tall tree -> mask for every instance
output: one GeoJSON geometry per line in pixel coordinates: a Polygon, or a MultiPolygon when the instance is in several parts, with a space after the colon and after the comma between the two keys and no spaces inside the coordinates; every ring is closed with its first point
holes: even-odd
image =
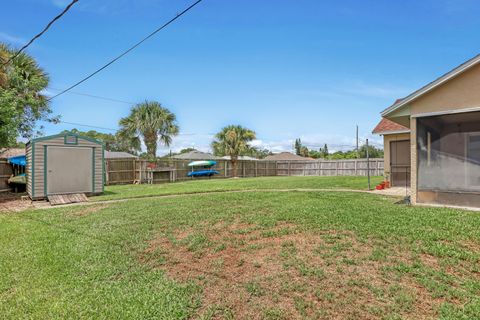
{"type": "Polygon", "coordinates": [[[160,103],[153,101],[146,101],[143,103],[138,104],[131,109],[130,115],[121,119],[119,123],[121,128],[118,133],[124,140],[130,140],[132,145],[140,145],[141,137],[146,145],[148,158],[156,158],[157,144],[159,140],[166,146],[170,146],[173,137],[178,134],[179,128],[176,122],[176,116],[166,108],[162,107],[160,103]]]}
{"type": "Polygon", "coordinates": [[[5,88],[7,84],[8,77],[7,76],[7,68],[6,64],[7,62],[9,57],[8,53],[4,50],[2,46],[0,46],[0,88],[5,88]]]}
{"type": "Polygon", "coordinates": [[[301,155],[302,143],[300,138],[299,138],[295,140],[295,144],[294,146],[296,154],[297,155],[301,155]]]}
{"type": "Polygon", "coordinates": [[[300,149],[300,151],[299,155],[303,157],[309,157],[309,149],[305,146],[302,145],[300,149]]]}
{"type": "Polygon", "coordinates": [[[329,154],[329,152],[327,144],[326,145],[325,143],[323,148],[320,148],[319,152],[320,152],[322,158],[328,158],[329,154]]]}
{"type": "MultiPolygon", "coordinates": [[[[42,68],[40,68],[34,59],[25,53],[20,54],[6,65],[6,61],[16,52],[5,44],[0,43],[0,60],[3,61],[0,70],[0,146],[9,146],[15,144],[17,137],[31,138],[37,125],[37,121],[41,120],[57,122],[58,118],[51,116],[51,110],[48,102],[42,92],[48,86],[49,78],[42,68]]],[[[40,126],[36,134],[40,134],[44,126],[40,126]]]]}
{"type": "Polygon", "coordinates": [[[255,132],[239,125],[230,125],[223,128],[215,135],[215,139],[212,143],[212,147],[215,153],[222,153],[226,155],[230,156],[230,160],[232,164],[233,176],[236,177],[237,175],[237,166],[238,156],[248,151],[250,147],[248,143],[256,138],[255,132]]]}

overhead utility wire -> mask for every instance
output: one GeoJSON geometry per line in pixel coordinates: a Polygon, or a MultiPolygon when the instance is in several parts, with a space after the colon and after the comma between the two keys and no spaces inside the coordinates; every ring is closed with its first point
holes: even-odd
{"type": "MultiPolygon", "coordinates": [[[[103,100],[115,102],[122,103],[130,105],[135,105],[136,103],[118,99],[114,98],[107,97],[95,95],[87,93],[78,92],[72,91],[67,92],[70,94],[72,94],[94,98],[103,100]]],[[[58,89],[50,87],[46,88],[52,90],[57,91],[61,91],[64,89],[58,89]]]]}
{"type": "Polygon", "coordinates": [[[69,91],[97,74],[108,67],[115,62],[123,57],[147,40],[165,28],[183,15],[189,11],[199,3],[203,0],[198,0],[171,19],[151,33],[138,42],[128,49],[113,59],[103,66],[84,78],[57,94],[49,98],[48,101],[49,101],[69,91]]]}
{"type": "Polygon", "coordinates": [[[4,66],[8,64],[13,60],[22,52],[28,47],[37,39],[41,37],[50,27],[50,26],[63,16],[78,0],[73,0],[64,10],[46,25],[46,26],[41,32],[36,35],[26,44],[11,57],[2,65],[4,66]]]}
{"type": "MultiPolygon", "coordinates": [[[[57,121],[57,123],[69,124],[70,125],[86,127],[97,129],[100,129],[112,131],[118,131],[118,129],[111,128],[98,126],[91,125],[87,124],[83,124],[74,122],[63,121],[59,120],[61,121],[57,121]]],[[[178,135],[182,136],[186,136],[205,135],[210,135],[208,134],[189,133],[180,133],[178,135]]]]}

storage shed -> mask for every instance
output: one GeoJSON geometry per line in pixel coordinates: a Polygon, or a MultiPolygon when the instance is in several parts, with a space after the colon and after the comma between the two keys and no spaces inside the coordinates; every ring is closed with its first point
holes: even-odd
{"type": "Polygon", "coordinates": [[[33,139],[26,144],[26,156],[27,192],[31,199],[36,200],[43,199],[50,195],[61,194],[84,193],[88,195],[92,195],[101,194],[104,189],[104,145],[99,141],[91,138],[69,133],[64,133],[55,135],[33,139]]]}

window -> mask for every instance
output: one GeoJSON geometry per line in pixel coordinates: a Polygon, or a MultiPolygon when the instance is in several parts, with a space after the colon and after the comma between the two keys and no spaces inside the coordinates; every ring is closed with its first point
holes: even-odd
{"type": "Polygon", "coordinates": [[[64,142],[66,144],[70,144],[74,145],[78,144],[78,137],[74,135],[65,135],[64,142]]]}

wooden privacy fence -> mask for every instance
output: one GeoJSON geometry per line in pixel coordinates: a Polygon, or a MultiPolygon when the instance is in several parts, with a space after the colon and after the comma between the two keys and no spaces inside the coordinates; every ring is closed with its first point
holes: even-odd
{"type": "Polygon", "coordinates": [[[1,158],[0,159],[0,192],[5,191],[9,191],[10,189],[8,184],[7,181],[13,173],[12,167],[7,161],[7,159],[1,158]]]}
{"type": "MultiPolygon", "coordinates": [[[[239,160],[237,163],[237,177],[287,176],[367,176],[367,159],[353,159],[351,160],[330,160],[308,161],[272,161],[260,160],[256,161],[248,160],[239,160]]],[[[107,159],[105,165],[105,180],[107,185],[118,184],[141,183],[156,183],[191,180],[187,175],[192,169],[186,165],[193,160],[184,160],[162,159],[152,163],[142,159],[107,159]]],[[[217,163],[214,168],[220,174],[210,177],[193,178],[196,179],[211,179],[228,178],[233,176],[233,171],[231,162],[227,160],[216,160],[217,163]]],[[[383,159],[379,158],[369,159],[370,175],[383,175],[383,159]]]]}

